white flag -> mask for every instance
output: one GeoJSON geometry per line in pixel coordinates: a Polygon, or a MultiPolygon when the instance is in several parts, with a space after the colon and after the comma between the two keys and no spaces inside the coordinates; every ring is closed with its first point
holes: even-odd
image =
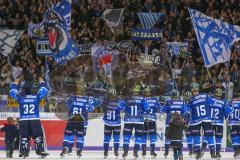
{"type": "Polygon", "coordinates": [[[21,36],[23,32],[23,30],[15,30],[5,29],[7,28],[3,29],[4,28],[0,29],[0,53],[5,56],[6,56],[11,53],[13,49],[15,46],[15,45],[21,36]]]}
{"type": "Polygon", "coordinates": [[[103,18],[112,32],[114,33],[115,30],[119,25],[120,24],[124,9],[106,9],[103,13],[103,18]]]}

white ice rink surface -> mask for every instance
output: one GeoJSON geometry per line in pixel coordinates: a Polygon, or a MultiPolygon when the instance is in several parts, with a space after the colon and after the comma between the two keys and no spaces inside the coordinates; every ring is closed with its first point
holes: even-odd
{"type": "MultiPolygon", "coordinates": [[[[103,153],[99,151],[83,151],[83,155],[80,159],[85,160],[104,160],[103,155],[103,153]]],[[[44,159],[57,160],[61,160],[60,155],[59,157],[60,151],[55,151],[51,150],[47,152],[51,154],[47,157],[44,159]]],[[[231,152],[224,152],[223,151],[221,160],[235,160],[233,157],[233,153],[231,152]]],[[[66,155],[64,159],[63,157],[63,160],[74,160],[79,159],[76,155],[76,154],[75,150],[70,156],[66,155]]],[[[37,160],[41,159],[36,155],[34,151],[31,151],[31,153],[29,157],[25,159],[32,160],[37,160]]],[[[163,152],[157,152],[158,155],[157,160],[163,160],[165,159],[163,155],[165,153],[163,152]]],[[[184,152],[184,160],[194,160],[194,158],[189,157],[187,152],[184,152]]],[[[204,158],[203,156],[202,160],[211,160],[210,155],[209,153],[205,153],[204,158]]],[[[5,160],[5,153],[4,151],[0,151],[0,160],[5,160]]],[[[110,160],[114,160],[116,159],[112,154],[112,152],[109,152],[109,157],[106,159],[110,160]]],[[[133,155],[132,157],[132,153],[130,150],[127,160],[134,160],[133,155]]],[[[16,150],[14,153],[14,157],[11,159],[21,159],[23,158],[18,158],[18,153],[16,150]]],[[[171,153],[166,160],[173,160],[172,155],[171,153]]],[[[151,160],[150,156],[147,156],[144,160],[151,160]]],[[[139,160],[143,160],[143,159],[141,156],[137,159],[139,160]]],[[[122,156],[117,159],[122,160],[122,156]]],[[[120,156],[122,153],[123,152],[120,152],[120,156]]],[[[138,153],[141,154],[141,152],[138,153]]],[[[238,159],[239,160],[240,160],[240,158],[238,159]]]]}

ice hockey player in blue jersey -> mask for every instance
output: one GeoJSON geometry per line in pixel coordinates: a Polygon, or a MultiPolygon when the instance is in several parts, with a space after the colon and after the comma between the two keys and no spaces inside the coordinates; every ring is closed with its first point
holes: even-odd
{"type": "Polygon", "coordinates": [[[120,101],[118,97],[116,95],[116,90],[115,92],[111,92],[103,99],[103,103],[102,105],[104,108],[104,114],[103,118],[104,124],[104,158],[106,159],[108,155],[109,144],[111,139],[111,137],[113,137],[114,149],[114,154],[117,159],[119,155],[118,151],[119,149],[120,138],[121,126],[121,116],[120,114],[122,109],[124,109],[119,105],[120,101]]]}
{"type": "MultiPolygon", "coordinates": [[[[180,100],[180,95],[179,91],[175,90],[173,90],[172,94],[172,98],[171,100],[167,100],[165,105],[161,108],[160,112],[165,113],[166,113],[166,117],[165,124],[166,127],[165,132],[165,137],[169,126],[169,124],[173,113],[174,114],[176,112],[180,113],[180,115],[184,115],[187,111],[187,107],[185,105],[184,101],[180,100]]],[[[168,155],[169,154],[169,150],[170,144],[171,143],[169,139],[165,139],[165,151],[164,155],[166,159],[168,155]]],[[[181,152],[180,154],[182,154],[181,152]]]]}
{"type": "MultiPolygon", "coordinates": [[[[193,151],[193,139],[192,135],[191,126],[189,126],[186,131],[186,136],[187,144],[189,151],[189,156],[192,156],[194,152],[193,151]]],[[[187,91],[184,95],[184,101],[187,106],[188,106],[189,101],[192,95],[193,94],[189,91],[187,91]]],[[[190,114],[186,114],[187,118],[187,123],[186,121],[187,125],[190,121],[191,114],[190,116],[190,114]]]]}
{"type": "MultiPolygon", "coordinates": [[[[221,154],[220,154],[222,142],[223,134],[223,127],[225,118],[227,118],[232,111],[232,106],[231,108],[230,103],[225,100],[223,100],[221,99],[222,95],[222,89],[220,88],[216,88],[214,93],[214,97],[209,97],[207,102],[210,107],[210,111],[212,122],[213,127],[215,135],[216,151],[216,158],[220,159],[221,158],[221,154]]],[[[202,145],[206,147],[206,144],[204,144],[202,145]]],[[[205,151],[205,148],[204,149],[205,151]]]]}
{"type": "Polygon", "coordinates": [[[20,94],[19,90],[20,90],[19,84],[20,80],[17,78],[14,83],[13,82],[10,86],[10,96],[14,99],[19,103],[20,120],[19,122],[20,144],[20,152],[19,157],[28,157],[29,153],[29,142],[30,138],[34,139],[36,149],[36,153],[42,157],[43,158],[49,155],[45,150],[46,146],[45,145],[44,135],[41,123],[39,116],[39,106],[40,102],[48,93],[48,89],[46,88],[44,80],[40,77],[39,80],[39,88],[37,93],[33,93],[32,90],[31,92],[32,88],[30,85],[24,85],[20,94]]]}
{"type": "Polygon", "coordinates": [[[84,138],[86,134],[86,125],[88,121],[88,113],[93,111],[101,102],[101,100],[94,98],[90,96],[84,96],[84,94],[83,89],[80,94],[81,95],[71,95],[67,100],[66,105],[68,109],[68,117],[69,117],[64,134],[63,147],[63,149],[60,155],[63,158],[68,151],[72,146],[74,142],[74,136],[76,136],[76,140],[77,156],[80,157],[82,156],[82,151],[84,143],[84,138]]]}
{"type": "Polygon", "coordinates": [[[145,93],[145,100],[149,108],[144,113],[144,137],[142,147],[142,156],[145,157],[146,155],[146,151],[147,145],[146,147],[147,139],[151,140],[150,141],[150,154],[152,158],[154,158],[158,155],[155,152],[155,144],[157,140],[157,129],[156,125],[157,115],[156,115],[160,110],[161,105],[158,97],[151,97],[151,92],[146,90],[145,93]]]}
{"type": "Polygon", "coordinates": [[[230,115],[229,117],[229,121],[228,123],[230,127],[231,125],[231,136],[232,144],[234,152],[234,156],[237,160],[240,156],[240,97],[239,99],[240,95],[238,92],[238,98],[234,98],[232,101],[231,106],[232,104],[233,111],[230,115]]]}
{"type": "Polygon", "coordinates": [[[123,139],[123,148],[124,152],[122,156],[125,159],[127,157],[128,153],[130,140],[132,135],[133,129],[135,129],[135,133],[134,137],[135,139],[134,152],[134,157],[137,158],[138,156],[138,152],[142,143],[144,134],[144,111],[148,109],[148,107],[144,100],[145,99],[141,96],[137,96],[139,95],[139,90],[138,92],[135,88],[132,92],[132,95],[129,96],[125,98],[121,101],[120,106],[123,107],[124,107],[124,114],[125,112],[124,119],[123,139]]]}
{"type": "Polygon", "coordinates": [[[201,147],[201,128],[203,129],[204,135],[203,140],[204,138],[204,143],[208,144],[208,145],[210,149],[211,158],[215,158],[215,147],[214,136],[213,127],[211,124],[211,117],[209,113],[210,113],[210,109],[207,104],[207,102],[208,94],[203,93],[199,93],[199,85],[196,83],[192,83],[192,93],[193,95],[190,100],[189,105],[189,109],[191,113],[192,117],[191,118],[190,124],[192,131],[193,140],[194,144],[194,152],[196,156],[196,159],[200,159],[202,156],[202,152],[204,152],[204,145],[201,151],[200,145],[201,147]]]}

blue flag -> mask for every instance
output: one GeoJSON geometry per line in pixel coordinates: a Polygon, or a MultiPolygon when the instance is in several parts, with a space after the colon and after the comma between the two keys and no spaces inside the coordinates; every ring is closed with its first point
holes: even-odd
{"type": "Polygon", "coordinates": [[[53,57],[55,61],[60,64],[63,64],[68,60],[74,59],[80,55],[80,52],[78,46],[71,37],[70,33],[71,15],[71,0],[63,0],[58,3],[54,5],[48,10],[44,13],[42,22],[38,24],[29,24],[29,35],[37,38],[37,53],[42,54],[47,54],[53,57]]]}
{"type": "Polygon", "coordinates": [[[192,9],[189,9],[190,14],[197,38],[201,51],[204,61],[206,67],[208,68],[216,64],[225,62],[230,60],[231,52],[231,47],[234,41],[238,40],[240,37],[240,27],[235,25],[232,25],[228,23],[218,20],[211,18],[200,12],[192,9]]]}
{"type": "Polygon", "coordinates": [[[156,13],[144,12],[140,12],[136,14],[138,15],[138,16],[142,25],[144,28],[145,29],[151,29],[160,19],[162,17],[166,14],[162,13],[156,13]]]}

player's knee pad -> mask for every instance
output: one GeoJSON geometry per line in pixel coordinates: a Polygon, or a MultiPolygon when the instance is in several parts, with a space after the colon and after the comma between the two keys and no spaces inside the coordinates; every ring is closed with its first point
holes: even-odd
{"type": "Polygon", "coordinates": [[[193,136],[194,147],[195,146],[200,146],[201,137],[199,136],[193,136]]]}
{"type": "Polygon", "coordinates": [[[150,135],[150,144],[155,144],[156,140],[157,140],[157,136],[154,134],[155,135],[150,135]]]}
{"type": "Polygon", "coordinates": [[[222,142],[222,137],[216,137],[215,140],[216,140],[216,144],[220,144],[221,146],[222,142]]]}
{"type": "Polygon", "coordinates": [[[131,135],[125,135],[123,136],[124,144],[129,144],[130,142],[131,135]]]}
{"type": "Polygon", "coordinates": [[[109,143],[111,139],[111,137],[107,135],[104,135],[104,143],[109,143]]]}
{"type": "Polygon", "coordinates": [[[84,136],[76,136],[76,142],[79,143],[84,143],[84,136]]]}
{"type": "Polygon", "coordinates": [[[114,144],[115,143],[119,143],[120,141],[120,135],[113,135],[114,144]]]}
{"type": "Polygon", "coordinates": [[[74,135],[72,134],[70,135],[64,135],[64,141],[63,139],[64,143],[70,143],[70,144],[74,143],[74,135]]]}
{"type": "Polygon", "coordinates": [[[212,148],[215,148],[215,141],[214,136],[206,136],[207,140],[207,142],[209,146],[210,150],[212,148]]]}
{"type": "Polygon", "coordinates": [[[147,143],[147,135],[144,135],[142,139],[142,143],[145,144],[147,143]]]}
{"type": "Polygon", "coordinates": [[[188,144],[193,144],[193,137],[192,136],[188,136],[186,137],[187,143],[188,144]]]}
{"type": "Polygon", "coordinates": [[[239,139],[240,137],[238,136],[232,136],[231,141],[232,139],[232,145],[233,145],[237,146],[239,143],[239,139]]]}
{"type": "Polygon", "coordinates": [[[143,136],[135,136],[135,144],[142,144],[143,142],[143,136]]]}
{"type": "Polygon", "coordinates": [[[207,146],[209,139],[208,141],[208,136],[203,136],[202,142],[206,144],[207,146]]]}

